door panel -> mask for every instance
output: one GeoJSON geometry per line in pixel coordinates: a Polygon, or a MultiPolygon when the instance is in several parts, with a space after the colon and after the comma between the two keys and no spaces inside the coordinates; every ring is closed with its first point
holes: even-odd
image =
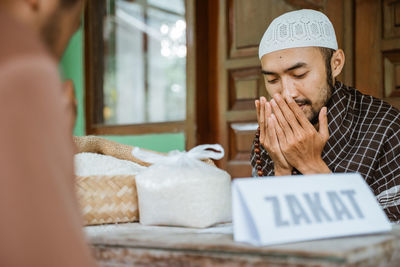
{"type": "Polygon", "coordinates": [[[281,14],[293,10],[293,7],[282,1],[249,0],[245,1],[241,0],[228,0],[227,5],[228,34],[230,51],[230,58],[249,56],[253,56],[257,55],[259,42],[268,24],[273,20],[276,14],[281,14]]]}
{"type": "Polygon", "coordinates": [[[259,98],[263,94],[264,90],[264,83],[263,78],[260,74],[260,70],[259,67],[252,67],[254,68],[234,69],[229,71],[229,82],[228,87],[229,93],[229,110],[252,110],[254,107],[254,99],[259,98]]]}
{"type": "Polygon", "coordinates": [[[356,23],[355,24],[355,71],[356,69],[355,82],[356,88],[365,93],[383,99],[399,109],[400,107],[400,0],[357,0],[355,4],[356,23]]]}
{"type": "Polygon", "coordinates": [[[382,78],[384,83],[383,90],[383,98],[388,102],[400,109],[400,1],[390,1],[386,0],[382,2],[383,18],[383,25],[380,27],[383,32],[383,37],[381,49],[381,53],[383,54],[383,76],[382,78]]]}

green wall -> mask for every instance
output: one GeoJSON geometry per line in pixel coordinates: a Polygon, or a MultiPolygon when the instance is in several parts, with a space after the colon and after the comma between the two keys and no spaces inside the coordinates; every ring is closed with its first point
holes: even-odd
{"type": "MultiPolygon", "coordinates": [[[[60,64],[60,70],[64,79],[73,79],[75,86],[75,91],[78,102],[78,115],[74,130],[74,135],[81,136],[85,135],[84,97],[84,83],[83,60],[83,32],[82,27],[72,38],[60,64]]],[[[162,152],[165,152],[176,149],[181,150],[185,150],[185,138],[184,133],[169,133],[167,134],[132,135],[126,136],[102,136],[108,139],[125,144],[137,146],[144,148],[162,152]]]]}
{"type": "Polygon", "coordinates": [[[82,37],[83,33],[81,28],[71,39],[69,44],[65,52],[61,61],[60,67],[62,75],[64,79],[73,79],[75,87],[75,92],[78,103],[78,114],[77,119],[74,130],[74,135],[80,136],[85,135],[84,107],[84,94],[83,55],[82,37]]]}

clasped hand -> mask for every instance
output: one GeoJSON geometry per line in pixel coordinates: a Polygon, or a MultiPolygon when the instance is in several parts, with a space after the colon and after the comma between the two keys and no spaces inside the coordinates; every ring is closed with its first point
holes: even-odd
{"type": "Polygon", "coordinates": [[[320,111],[319,116],[319,128],[318,130],[312,125],[296,102],[290,97],[283,98],[280,94],[275,94],[272,100],[269,102],[262,96],[260,100],[256,100],[257,117],[260,129],[260,143],[268,152],[274,163],[275,175],[290,175],[292,171],[293,167],[300,171],[302,174],[329,173],[331,172],[321,156],[323,149],[329,137],[327,114],[327,108],[323,107],[320,111]]]}

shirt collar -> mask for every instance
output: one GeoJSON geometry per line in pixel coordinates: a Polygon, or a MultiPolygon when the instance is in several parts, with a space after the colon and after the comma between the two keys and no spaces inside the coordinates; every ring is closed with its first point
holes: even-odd
{"type": "Polygon", "coordinates": [[[336,82],[331,97],[328,102],[327,105],[328,129],[329,127],[330,136],[334,136],[336,132],[340,130],[342,124],[347,112],[349,99],[345,91],[346,86],[341,82],[336,82]]]}

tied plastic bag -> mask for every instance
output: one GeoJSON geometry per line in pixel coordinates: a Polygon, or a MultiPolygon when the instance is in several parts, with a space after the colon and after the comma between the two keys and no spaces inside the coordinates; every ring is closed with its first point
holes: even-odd
{"type": "Polygon", "coordinates": [[[187,152],[171,151],[167,156],[150,154],[138,148],[132,150],[133,156],[138,158],[143,161],[152,163],[154,164],[136,176],[136,182],[139,204],[139,213],[140,223],[147,225],[162,225],[179,226],[203,228],[219,223],[231,221],[231,176],[226,172],[200,160],[209,158],[216,159],[221,159],[224,155],[224,149],[219,145],[200,145],[187,152]],[[207,150],[212,149],[218,152],[207,150]]]}

